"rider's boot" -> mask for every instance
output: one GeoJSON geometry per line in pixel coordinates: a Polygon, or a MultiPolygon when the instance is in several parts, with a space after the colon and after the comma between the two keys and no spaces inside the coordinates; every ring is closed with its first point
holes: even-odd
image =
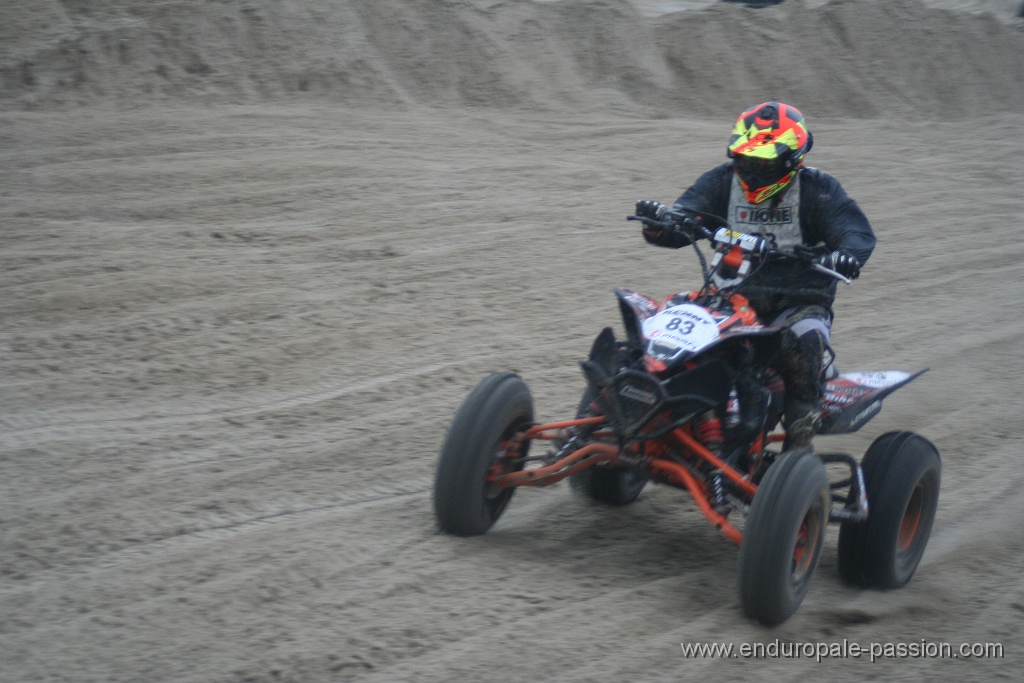
{"type": "Polygon", "coordinates": [[[786,431],[786,436],[783,446],[783,451],[789,451],[797,448],[812,447],[812,440],[821,425],[821,415],[822,407],[820,402],[813,402],[797,400],[786,400],[783,424],[786,431]]]}

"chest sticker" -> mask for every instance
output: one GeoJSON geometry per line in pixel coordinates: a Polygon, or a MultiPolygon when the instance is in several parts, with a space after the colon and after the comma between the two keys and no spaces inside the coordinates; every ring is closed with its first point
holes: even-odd
{"type": "Polygon", "coordinates": [[[735,206],[734,223],[738,225],[753,225],[762,226],[789,225],[793,224],[794,212],[792,206],[780,206],[773,209],[768,207],[746,206],[735,206]]]}

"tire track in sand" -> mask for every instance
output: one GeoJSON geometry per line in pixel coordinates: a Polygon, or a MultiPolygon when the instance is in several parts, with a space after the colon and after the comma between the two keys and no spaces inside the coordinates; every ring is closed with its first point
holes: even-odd
{"type": "Polygon", "coordinates": [[[6,430],[0,434],[0,445],[14,447],[34,443],[43,435],[49,438],[81,438],[97,431],[105,431],[116,425],[130,423],[140,426],[152,424],[178,424],[204,418],[235,418],[272,410],[283,410],[359,394],[402,381],[424,376],[466,364],[472,361],[487,358],[485,353],[453,360],[418,366],[387,374],[373,377],[344,386],[338,386],[336,381],[322,382],[301,393],[276,396],[269,395],[257,400],[209,399],[173,406],[165,412],[158,412],[156,408],[127,409],[123,408],[69,414],[61,411],[35,413],[30,415],[0,416],[0,423],[6,430]]]}
{"type": "MultiPolygon", "coordinates": [[[[297,508],[292,501],[283,499],[271,502],[255,514],[213,515],[195,524],[195,528],[150,539],[144,539],[104,554],[35,572],[23,580],[0,584],[0,596],[9,596],[31,591],[54,580],[55,576],[64,574],[120,572],[148,558],[182,552],[190,552],[207,544],[229,543],[249,534],[291,524],[313,524],[319,519],[341,514],[354,513],[381,506],[393,505],[428,496],[433,482],[429,477],[415,477],[355,491],[342,492],[329,498],[309,502],[305,507],[297,508]]],[[[364,544],[354,543],[346,544],[346,565],[357,565],[389,552],[392,547],[374,536],[364,544]]]]}

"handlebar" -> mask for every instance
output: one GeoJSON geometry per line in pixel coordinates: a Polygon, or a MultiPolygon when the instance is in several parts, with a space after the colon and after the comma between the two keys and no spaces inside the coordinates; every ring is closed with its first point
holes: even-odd
{"type": "Polygon", "coordinates": [[[794,255],[807,261],[811,264],[812,269],[832,277],[848,285],[852,283],[852,280],[838,272],[823,265],[815,260],[818,255],[813,248],[802,244],[799,244],[794,247],[794,255]]]}
{"type": "Polygon", "coordinates": [[[704,237],[719,245],[726,244],[739,247],[746,254],[757,254],[764,258],[775,257],[796,259],[810,264],[812,269],[849,285],[853,281],[844,275],[817,262],[818,253],[814,248],[801,244],[796,245],[792,252],[772,248],[767,240],[760,236],[743,233],[723,227],[714,232],[697,222],[691,214],[669,210],[665,213],[666,219],[661,221],[644,216],[634,215],[627,216],[628,221],[639,221],[650,227],[666,230],[672,230],[684,227],[694,240],[704,237]]]}
{"type": "Polygon", "coordinates": [[[700,237],[711,239],[715,236],[708,228],[696,221],[692,215],[683,212],[668,210],[665,214],[666,220],[658,221],[660,220],[638,215],[632,215],[625,217],[629,221],[638,221],[649,227],[669,230],[683,226],[690,230],[692,230],[700,237]]]}

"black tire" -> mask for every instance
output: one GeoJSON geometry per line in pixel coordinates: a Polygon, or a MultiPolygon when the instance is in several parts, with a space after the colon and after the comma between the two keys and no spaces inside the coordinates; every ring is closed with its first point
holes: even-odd
{"type": "MultiPolygon", "coordinates": [[[[436,472],[434,492],[434,510],[440,529],[453,535],[468,536],[484,534],[502,514],[515,491],[515,487],[501,488],[487,482],[487,477],[503,453],[510,439],[518,432],[525,431],[533,421],[533,401],[527,385],[517,374],[508,372],[493,374],[483,379],[468,395],[456,413],[441,449],[436,472]]],[[[502,468],[505,472],[522,469],[522,462],[502,468]]],[[[521,454],[526,455],[527,441],[521,454]]]]}
{"type": "MultiPolygon", "coordinates": [[[[571,490],[599,503],[617,507],[627,505],[635,501],[647,484],[647,479],[621,468],[607,465],[597,465],[572,475],[568,479],[571,490]]],[[[591,406],[593,399],[593,393],[588,386],[578,406],[577,418],[595,414],[591,406]]]]}
{"type": "Polygon", "coordinates": [[[747,616],[767,626],[775,626],[789,618],[800,605],[808,590],[819,559],[829,517],[830,499],[829,479],[821,459],[809,449],[797,449],[783,454],[768,469],[753,499],[741,541],[738,566],[740,598],[743,609],[747,616]]]}
{"type": "Polygon", "coordinates": [[[647,483],[647,479],[620,468],[606,465],[597,465],[569,477],[569,483],[572,490],[581,494],[594,501],[611,506],[622,506],[630,504],[637,499],[647,483]]]}
{"type": "Polygon", "coordinates": [[[941,460],[937,449],[926,439],[912,432],[889,432],[876,439],[868,449],[862,462],[868,501],[868,519],[862,523],[844,522],[841,526],[838,545],[838,568],[841,578],[848,584],[869,588],[892,589],[905,585],[913,575],[922,557],[929,538],[937,506],[941,477],[941,460]]]}

